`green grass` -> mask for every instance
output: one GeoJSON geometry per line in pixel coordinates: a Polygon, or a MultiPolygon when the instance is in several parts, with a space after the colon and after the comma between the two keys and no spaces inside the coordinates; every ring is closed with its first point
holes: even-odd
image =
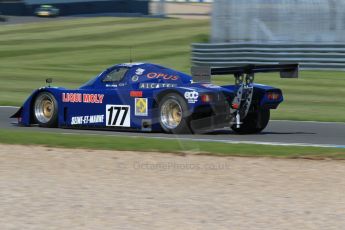
{"type": "Polygon", "coordinates": [[[118,63],[129,62],[131,48],[134,61],[144,61],[156,63],[179,69],[186,70],[190,69],[190,43],[207,41],[209,26],[208,20],[191,20],[135,18],[100,18],[69,20],[65,20],[43,23],[33,23],[20,25],[0,26],[0,105],[20,105],[32,90],[45,84],[44,79],[53,76],[55,85],[66,87],[76,88],[111,65],[118,63]]]}
{"type": "Polygon", "coordinates": [[[108,150],[135,151],[147,152],[151,151],[169,153],[175,153],[182,154],[187,153],[202,154],[222,156],[235,156],[258,157],[300,158],[315,159],[345,159],[345,149],[329,148],[303,147],[266,146],[262,145],[240,144],[214,143],[179,140],[165,140],[148,138],[134,137],[84,135],[82,134],[58,134],[42,132],[18,131],[0,129],[0,143],[30,145],[39,145],[51,147],[79,148],[108,150]]]}
{"type": "MultiPolygon", "coordinates": [[[[75,88],[97,74],[110,65],[129,61],[129,50],[131,46],[133,55],[135,61],[145,61],[160,64],[186,72],[190,70],[190,42],[206,42],[209,36],[209,22],[204,20],[161,19],[142,18],[96,18],[56,21],[52,22],[2,26],[0,28],[0,105],[20,105],[33,89],[46,85],[44,81],[47,77],[54,77],[54,85],[75,88]]],[[[345,72],[312,72],[306,71],[301,73],[301,79],[279,79],[277,74],[256,77],[256,82],[272,85],[282,88],[285,94],[285,101],[278,110],[272,113],[273,119],[312,120],[323,121],[345,121],[345,72]]],[[[220,77],[215,79],[215,83],[233,84],[233,78],[220,77]]]]}

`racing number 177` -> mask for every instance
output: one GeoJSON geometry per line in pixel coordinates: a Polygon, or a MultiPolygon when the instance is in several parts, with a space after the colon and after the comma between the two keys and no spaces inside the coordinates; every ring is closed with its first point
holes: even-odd
{"type": "Polygon", "coordinates": [[[107,126],[116,126],[129,127],[130,125],[130,108],[129,106],[111,105],[107,105],[107,126]]]}

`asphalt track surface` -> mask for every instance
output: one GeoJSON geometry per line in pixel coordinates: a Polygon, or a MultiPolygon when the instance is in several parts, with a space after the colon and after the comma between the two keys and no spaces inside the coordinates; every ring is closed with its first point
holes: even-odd
{"type": "Polygon", "coordinates": [[[24,131],[29,131],[50,132],[66,134],[66,135],[79,133],[89,135],[145,137],[149,138],[170,139],[192,140],[210,142],[235,143],[240,143],[289,146],[307,146],[324,147],[345,148],[345,123],[317,122],[281,121],[270,121],[269,125],[262,133],[254,135],[240,135],[236,134],[230,130],[225,129],[216,131],[208,134],[190,135],[176,135],[160,133],[126,132],[95,130],[58,129],[42,128],[36,126],[30,127],[21,127],[16,124],[16,119],[12,119],[8,118],[19,108],[14,107],[0,106],[0,128],[24,131]]]}

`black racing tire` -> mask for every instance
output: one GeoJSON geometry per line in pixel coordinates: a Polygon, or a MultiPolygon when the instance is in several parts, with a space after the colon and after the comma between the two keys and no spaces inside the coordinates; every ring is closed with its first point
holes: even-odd
{"type": "Polygon", "coordinates": [[[241,124],[240,128],[237,128],[235,124],[231,127],[233,131],[239,134],[255,134],[259,133],[266,128],[270,119],[270,110],[268,109],[260,109],[252,113],[249,113],[242,122],[244,123],[242,124],[241,124]]]}
{"type": "Polygon", "coordinates": [[[189,126],[190,120],[190,115],[188,109],[188,105],[183,97],[176,93],[170,93],[162,97],[159,103],[159,121],[162,128],[166,133],[181,134],[188,134],[192,132],[189,126]]]}
{"type": "Polygon", "coordinates": [[[58,123],[58,105],[57,101],[53,95],[51,93],[47,92],[41,92],[35,97],[34,102],[32,107],[32,111],[34,120],[35,123],[42,127],[48,127],[50,128],[57,127],[58,123]]]}

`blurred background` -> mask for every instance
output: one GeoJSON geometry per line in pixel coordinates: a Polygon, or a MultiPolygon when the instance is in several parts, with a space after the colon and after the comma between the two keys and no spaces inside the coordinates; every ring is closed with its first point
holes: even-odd
{"type": "Polygon", "coordinates": [[[339,0],[248,0],[244,1],[232,0],[217,0],[214,4],[212,23],[212,42],[236,42],[243,41],[279,43],[277,42],[328,43],[332,42],[341,43],[345,42],[345,16],[344,12],[345,1],[339,0]]]}
{"type": "Polygon", "coordinates": [[[36,8],[42,4],[52,4],[60,9],[60,15],[74,15],[88,13],[135,13],[139,15],[164,16],[176,17],[181,16],[189,17],[198,16],[210,16],[212,11],[212,42],[240,42],[244,41],[261,42],[320,42],[324,43],[335,42],[339,43],[344,42],[345,17],[344,10],[345,2],[342,0],[246,0],[246,1],[234,0],[188,0],[72,0],[0,0],[0,9],[2,14],[27,16],[33,15],[36,8]]]}

